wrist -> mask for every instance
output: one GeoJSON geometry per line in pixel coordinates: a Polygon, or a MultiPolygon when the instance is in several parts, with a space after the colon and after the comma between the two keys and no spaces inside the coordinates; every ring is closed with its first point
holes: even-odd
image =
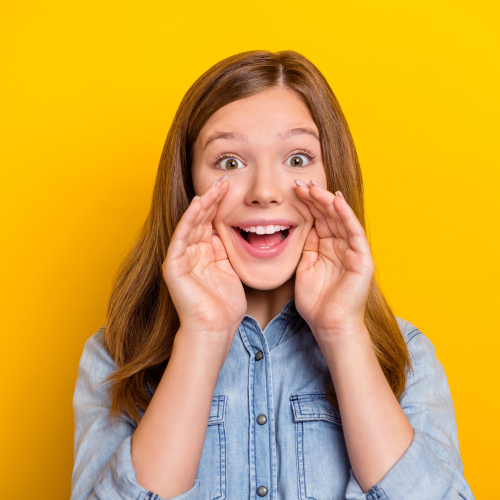
{"type": "Polygon", "coordinates": [[[355,317],[357,318],[347,319],[334,324],[330,324],[326,327],[317,325],[312,325],[311,330],[317,339],[322,339],[325,341],[330,341],[335,342],[345,338],[349,339],[355,336],[366,334],[368,331],[364,322],[364,317],[355,317]]]}
{"type": "Polygon", "coordinates": [[[316,329],[312,330],[315,337],[322,351],[326,351],[338,353],[340,351],[353,345],[371,345],[371,338],[368,330],[364,322],[360,323],[346,324],[327,329],[316,329]]]}
{"type": "Polygon", "coordinates": [[[212,363],[222,366],[228,354],[234,338],[234,332],[228,330],[214,331],[203,330],[199,328],[195,329],[181,326],[176,335],[174,341],[173,351],[189,352],[190,357],[200,362],[206,360],[212,363]]]}

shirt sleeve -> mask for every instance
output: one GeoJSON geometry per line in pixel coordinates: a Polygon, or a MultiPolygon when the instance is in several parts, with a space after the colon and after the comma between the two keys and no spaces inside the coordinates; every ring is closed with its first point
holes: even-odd
{"type": "Polygon", "coordinates": [[[422,332],[413,327],[407,335],[407,344],[413,366],[414,373],[408,376],[405,391],[399,402],[414,430],[414,437],[408,449],[378,484],[374,486],[365,494],[354,476],[352,468],[346,492],[346,500],[474,500],[474,495],[465,479],[459,448],[458,437],[454,407],[446,375],[442,365],[437,358],[433,344],[422,332]]]}
{"type": "MultiPolygon", "coordinates": [[[[109,416],[110,403],[106,400],[110,389],[100,384],[116,367],[105,346],[104,329],[100,330],[86,341],[80,361],[73,399],[73,407],[75,423],[74,448],[74,464],[71,488],[71,500],[164,500],[158,495],[142,487],[137,483],[135,471],[131,459],[131,438],[135,430],[134,422],[123,413],[117,425],[112,425],[109,416]]],[[[192,489],[171,500],[198,500],[200,493],[200,484],[197,479],[192,489]]]]}

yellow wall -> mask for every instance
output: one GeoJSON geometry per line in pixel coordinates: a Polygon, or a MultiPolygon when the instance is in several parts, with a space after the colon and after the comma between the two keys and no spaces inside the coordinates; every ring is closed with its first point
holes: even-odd
{"type": "Polygon", "coordinates": [[[3,6],[1,24],[1,128],[2,278],[1,403],[2,433],[0,472],[2,498],[69,499],[73,454],[72,394],[83,344],[103,323],[113,273],[147,213],[159,155],[174,112],[184,92],[205,69],[226,56],[249,49],[296,50],[310,58],[326,75],[344,110],[353,133],[364,173],[369,226],[380,282],[397,314],[417,325],[433,342],[447,373],[455,405],[465,474],[478,500],[497,497],[498,449],[500,445],[498,387],[498,242],[499,136],[498,3],[483,1],[469,2],[422,0],[415,2],[321,1],[181,2],[175,1],[111,2],[91,1],[10,2],[3,6]]]}

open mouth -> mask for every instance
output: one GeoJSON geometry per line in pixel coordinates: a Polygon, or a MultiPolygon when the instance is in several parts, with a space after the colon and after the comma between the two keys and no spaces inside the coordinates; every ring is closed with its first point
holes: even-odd
{"type": "Polygon", "coordinates": [[[258,226],[251,226],[241,227],[237,226],[233,228],[241,237],[250,246],[263,251],[271,250],[280,245],[287,240],[295,228],[295,226],[285,225],[272,225],[258,226]]]}
{"type": "Polygon", "coordinates": [[[281,229],[271,234],[266,233],[260,234],[255,231],[255,232],[241,228],[239,228],[241,236],[250,244],[255,247],[264,249],[269,248],[278,244],[284,241],[289,235],[289,228],[281,229]]]}

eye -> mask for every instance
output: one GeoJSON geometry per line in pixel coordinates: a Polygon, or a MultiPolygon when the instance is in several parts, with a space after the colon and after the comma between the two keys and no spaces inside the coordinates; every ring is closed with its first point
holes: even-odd
{"type": "Polygon", "coordinates": [[[285,162],[286,165],[294,167],[302,167],[307,165],[310,163],[310,159],[306,156],[301,154],[295,154],[288,158],[285,162]]]}
{"type": "Polygon", "coordinates": [[[218,168],[220,168],[224,170],[235,170],[239,168],[243,168],[243,163],[239,160],[235,158],[223,158],[218,164],[218,168]]]}

